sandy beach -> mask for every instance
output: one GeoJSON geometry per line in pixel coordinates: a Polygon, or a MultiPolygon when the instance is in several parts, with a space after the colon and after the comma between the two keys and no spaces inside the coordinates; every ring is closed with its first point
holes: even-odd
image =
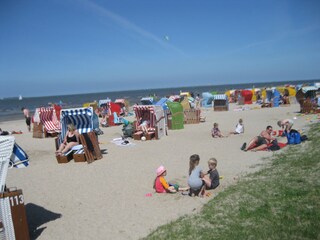
{"type": "MultiPolygon", "coordinates": [[[[292,104],[288,107],[268,108],[261,109],[258,105],[246,105],[246,111],[236,111],[237,105],[231,103],[229,112],[215,112],[211,109],[202,109],[202,115],[206,116],[206,122],[198,124],[187,124],[183,130],[169,130],[167,135],[158,140],[146,141],[139,141],[129,140],[134,144],[125,147],[117,145],[111,142],[114,138],[118,138],[122,133],[121,126],[102,128],[104,135],[99,136],[101,150],[107,150],[102,159],[96,161],[91,164],[83,163],[76,163],[72,160],[66,164],[58,164],[54,156],[55,147],[53,138],[36,139],[32,137],[32,132],[28,133],[24,120],[15,121],[3,122],[0,127],[4,130],[22,130],[23,134],[15,135],[16,141],[27,153],[30,159],[30,166],[23,169],[12,169],[8,170],[7,187],[16,187],[23,190],[31,239],[138,239],[144,237],[152,230],[181,216],[198,212],[207,201],[211,200],[227,187],[236,183],[239,178],[246,173],[258,170],[262,163],[266,161],[265,157],[269,157],[276,153],[266,151],[256,152],[244,152],[239,149],[244,142],[248,142],[257,135],[269,125],[273,126],[274,130],[278,130],[277,121],[286,118],[294,119],[294,129],[305,129],[310,120],[310,116],[297,114],[300,109],[299,104],[292,104]],[[156,169],[160,165],[164,165],[167,169],[167,180],[178,183],[182,186],[186,186],[189,166],[189,156],[196,153],[200,155],[200,165],[203,170],[207,170],[207,160],[214,156],[218,161],[217,169],[222,177],[218,189],[211,191],[211,196],[202,198],[185,196],[178,194],[156,194],[152,188],[156,169]],[[234,130],[239,118],[243,119],[246,133],[222,138],[212,138],[210,133],[213,123],[217,122],[222,133],[226,134],[234,130]]],[[[286,142],[285,138],[278,137],[279,142],[286,142]]]]}

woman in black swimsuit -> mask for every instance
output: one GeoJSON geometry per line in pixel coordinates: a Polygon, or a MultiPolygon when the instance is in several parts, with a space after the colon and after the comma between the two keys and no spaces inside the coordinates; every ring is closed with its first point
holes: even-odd
{"type": "Polygon", "coordinates": [[[79,144],[79,134],[77,130],[76,130],[74,125],[72,124],[68,124],[67,128],[68,130],[65,136],[63,143],[62,142],[59,148],[56,152],[56,155],[61,155],[67,152],[73,147],[79,144]]]}

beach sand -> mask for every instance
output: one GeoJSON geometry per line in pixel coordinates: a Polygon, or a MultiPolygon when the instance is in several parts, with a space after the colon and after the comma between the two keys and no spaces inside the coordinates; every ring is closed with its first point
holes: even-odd
{"type": "MultiPolygon", "coordinates": [[[[308,116],[298,115],[299,105],[295,104],[285,107],[259,109],[258,105],[245,105],[250,109],[243,111],[235,111],[239,106],[231,103],[229,112],[215,112],[211,109],[202,109],[202,115],[206,116],[206,122],[198,124],[189,124],[182,130],[169,130],[167,135],[158,140],[146,141],[138,141],[130,140],[134,145],[123,147],[111,143],[112,139],[120,137],[122,133],[121,126],[102,128],[104,135],[99,136],[100,148],[108,150],[102,159],[89,164],[85,163],[76,163],[72,160],[66,164],[58,164],[55,158],[55,147],[54,138],[32,139],[32,133],[26,132],[26,126],[24,120],[5,122],[0,126],[3,130],[23,130],[23,134],[15,135],[17,143],[28,153],[30,160],[30,167],[22,169],[9,169],[6,183],[8,187],[15,187],[23,190],[31,238],[33,239],[138,239],[145,236],[159,226],[176,219],[181,216],[198,212],[207,201],[211,200],[227,187],[236,183],[241,176],[247,173],[258,170],[262,163],[267,161],[264,157],[269,157],[276,153],[266,151],[256,152],[244,152],[239,149],[244,142],[248,142],[257,135],[269,125],[273,126],[274,130],[278,130],[277,121],[281,119],[298,117],[294,121],[293,129],[304,129],[308,123],[308,116]],[[214,156],[218,161],[217,168],[222,178],[218,189],[211,191],[211,196],[202,198],[185,196],[178,194],[156,194],[152,188],[156,169],[159,165],[164,165],[167,170],[166,180],[186,186],[189,166],[189,157],[193,154],[200,154],[200,165],[203,170],[207,170],[207,160],[214,156]],[[211,138],[211,130],[213,123],[217,122],[222,133],[226,134],[234,130],[239,118],[243,119],[246,133],[222,138],[211,138]]],[[[279,138],[279,142],[286,142],[286,138],[279,138]]]]}

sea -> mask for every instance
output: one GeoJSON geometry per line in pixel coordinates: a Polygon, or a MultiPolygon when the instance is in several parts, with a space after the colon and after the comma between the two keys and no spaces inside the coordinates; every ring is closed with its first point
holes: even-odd
{"type": "Polygon", "coordinates": [[[140,103],[141,98],[151,96],[153,96],[157,99],[172,95],[178,95],[182,92],[192,92],[195,96],[204,92],[214,92],[222,93],[232,89],[246,89],[270,87],[288,85],[313,84],[320,81],[319,79],[314,80],[305,80],[287,81],[269,82],[247,83],[235,84],[219,85],[197,86],[190,86],[171,88],[145,89],[137,90],[129,90],[109,92],[85,93],[70,95],[43,96],[41,97],[20,97],[18,96],[14,98],[4,98],[0,99],[0,123],[2,122],[14,120],[25,119],[21,110],[22,107],[28,108],[32,115],[36,108],[49,106],[52,104],[61,104],[64,109],[80,107],[85,103],[97,101],[108,98],[113,101],[118,98],[127,100],[132,106],[136,103],[140,103]]]}

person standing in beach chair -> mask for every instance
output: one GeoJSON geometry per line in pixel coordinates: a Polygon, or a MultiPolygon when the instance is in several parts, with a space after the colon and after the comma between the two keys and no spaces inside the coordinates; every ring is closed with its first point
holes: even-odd
{"type": "Polygon", "coordinates": [[[56,155],[62,155],[66,153],[75,146],[79,144],[79,133],[76,129],[74,125],[72,123],[67,125],[67,132],[63,141],[60,145],[59,149],[56,151],[56,155]]]}
{"type": "Polygon", "coordinates": [[[275,137],[274,139],[271,135],[273,131],[273,130],[272,126],[268,126],[267,125],[266,130],[262,131],[259,136],[254,137],[249,143],[248,146],[244,143],[241,148],[241,150],[246,151],[250,150],[253,151],[257,151],[262,150],[268,147],[268,143],[269,144],[273,141],[277,139],[275,137]]]}

